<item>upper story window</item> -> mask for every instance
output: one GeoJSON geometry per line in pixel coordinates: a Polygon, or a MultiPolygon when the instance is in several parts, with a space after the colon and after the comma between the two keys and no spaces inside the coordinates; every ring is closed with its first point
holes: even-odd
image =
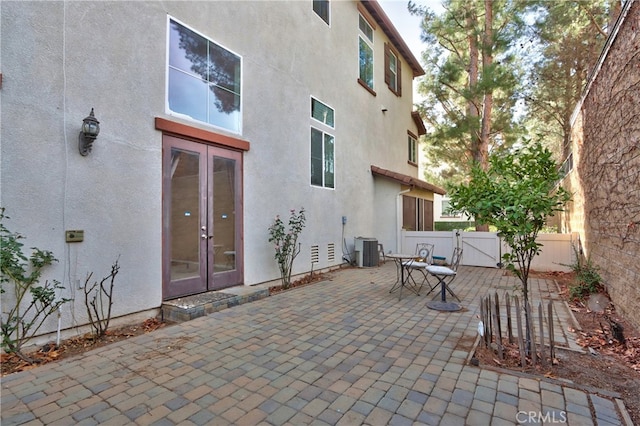
{"type": "Polygon", "coordinates": [[[373,90],[374,86],[373,72],[374,68],[373,41],[373,28],[364,17],[360,13],[359,18],[359,81],[367,87],[373,90]]]}
{"type": "Polygon", "coordinates": [[[333,128],[334,126],[334,110],[323,103],[313,98],[311,100],[311,116],[316,120],[333,128]]]}
{"type": "Polygon", "coordinates": [[[335,137],[327,132],[328,129],[322,129],[323,125],[334,128],[334,110],[325,104],[313,98],[311,100],[311,117],[319,124],[314,126],[312,121],[310,146],[311,154],[311,185],[329,188],[335,188],[335,137]]]}
{"type": "Polygon", "coordinates": [[[170,112],[225,129],[235,133],[241,133],[241,57],[172,19],[169,19],[168,77],[167,104],[170,112]]]}
{"type": "Polygon", "coordinates": [[[401,96],[401,64],[398,53],[389,43],[385,43],[385,82],[388,86],[390,90],[398,96],[401,96]]]}
{"type": "Polygon", "coordinates": [[[409,132],[408,137],[408,162],[415,164],[419,163],[418,162],[417,160],[418,154],[418,149],[417,137],[409,132]]]}
{"type": "Polygon", "coordinates": [[[329,12],[330,9],[329,4],[329,0],[313,0],[313,9],[316,14],[328,24],[330,23],[329,12]]]}

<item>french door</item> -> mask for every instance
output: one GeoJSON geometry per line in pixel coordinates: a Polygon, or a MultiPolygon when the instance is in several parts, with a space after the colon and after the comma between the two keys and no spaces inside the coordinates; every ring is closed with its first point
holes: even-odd
{"type": "Polygon", "coordinates": [[[164,134],[163,141],[163,300],[229,287],[242,282],[242,193],[241,170],[242,153],[178,138],[164,134]]]}

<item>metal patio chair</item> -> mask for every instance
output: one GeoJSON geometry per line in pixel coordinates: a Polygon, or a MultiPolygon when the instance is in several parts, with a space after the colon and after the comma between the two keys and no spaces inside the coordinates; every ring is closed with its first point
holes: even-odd
{"type": "Polygon", "coordinates": [[[415,288],[417,294],[418,294],[426,282],[431,288],[431,286],[427,278],[427,274],[426,267],[433,263],[432,257],[433,255],[434,245],[429,243],[418,243],[416,246],[416,258],[405,261],[402,264],[403,268],[407,271],[407,276],[406,280],[415,288]]]}
{"type": "Polygon", "coordinates": [[[457,272],[462,256],[463,250],[460,248],[454,248],[451,263],[447,266],[431,265],[425,268],[427,273],[434,277],[439,281],[432,286],[430,284],[430,291],[426,294],[428,295],[440,285],[442,292],[442,301],[445,302],[445,290],[459,301],[461,301],[457,295],[453,291],[450,286],[457,276],[457,272]]]}

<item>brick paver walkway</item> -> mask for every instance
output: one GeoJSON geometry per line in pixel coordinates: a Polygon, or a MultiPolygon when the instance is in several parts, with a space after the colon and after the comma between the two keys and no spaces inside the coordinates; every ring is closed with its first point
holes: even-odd
{"type": "MultiPolygon", "coordinates": [[[[618,395],[598,392],[570,383],[469,366],[468,361],[476,340],[479,296],[513,289],[515,281],[496,269],[461,267],[455,287],[464,309],[449,314],[425,308],[428,298],[406,292],[401,300],[388,292],[396,276],[394,264],[389,262],[380,268],[348,269],[333,274],[332,280],[268,297],[89,352],[85,355],[2,378],[1,425],[94,425],[98,424],[181,425],[259,425],[385,425],[435,424],[450,425],[498,425],[567,423],[573,425],[617,425],[632,424],[618,395]]],[[[554,300],[554,283],[541,280],[532,280],[533,299],[554,300]]],[[[571,315],[557,297],[556,318],[566,325],[571,315]]],[[[573,346],[571,334],[559,332],[555,339],[573,346]]]]}

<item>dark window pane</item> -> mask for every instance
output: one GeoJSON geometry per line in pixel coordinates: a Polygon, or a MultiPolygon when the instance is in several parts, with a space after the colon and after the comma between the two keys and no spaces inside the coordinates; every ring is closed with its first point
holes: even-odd
{"type": "Polygon", "coordinates": [[[231,131],[240,132],[240,96],[215,86],[211,85],[209,96],[209,107],[208,122],[214,125],[231,130],[231,131]]]}
{"type": "Polygon", "coordinates": [[[314,185],[322,186],[323,182],[323,158],[322,154],[323,146],[323,141],[322,132],[318,130],[311,128],[311,184],[314,185]]]}
{"type": "Polygon", "coordinates": [[[389,87],[394,91],[398,90],[397,89],[397,59],[394,54],[390,52],[389,57],[389,68],[390,76],[389,87]]]}
{"type": "Polygon", "coordinates": [[[329,126],[334,127],[334,111],[326,105],[312,98],[312,106],[311,104],[312,112],[312,117],[321,122],[329,126]]]}
{"type": "Polygon", "coordinates": [[[359,28],[365,35],[370,41],[373,41],[373,29],[362,15],[359,15],[359,28]]]}
{"type": "Polygon", "coordinates": [[[334,137],[329,135],[325,134],[324,143],[324,165],[325,163],[324,171],[325,187],[334,188],[334,137]]]}
{"type": "Polygon", "coordinates": [[[360,70],[359,75],[361,80],[366,83],[369,87],[373,88],[373,51],[371,47],[361,38],[359,40],[360,49],[359,54],[360,70]]]}
{"type": "Polygon", "coordinates": [[[240,94],[240,58],[234,54],[213,43],[209,43],[209,48],[210,62],[208,70],[208,81],[236,93],[240,94]]]}
{"type": "Polygon", "coordinates": [[[320,16],[328,25],[329,23],[329,0],[313,0],[313,8],[314,12],[320,16]]]}

